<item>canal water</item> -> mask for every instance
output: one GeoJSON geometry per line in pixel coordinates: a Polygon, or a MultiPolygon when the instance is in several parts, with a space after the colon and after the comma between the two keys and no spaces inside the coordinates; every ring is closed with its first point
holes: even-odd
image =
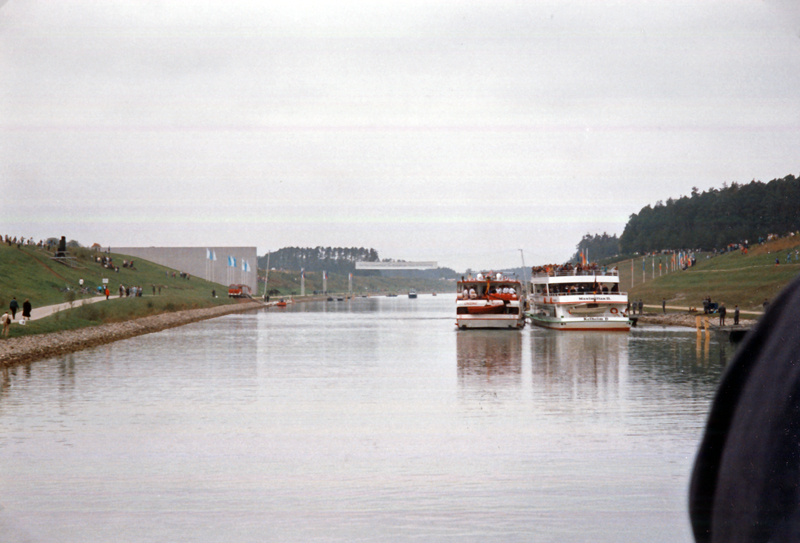
{"type": "Polygon", "coordinates": [[[0,395],[0,540],[5,542],[296,541],[393,541],[692,542],[687,513],[687,484],[710,400],[733,348],[683,329],[643,328],[626,333],[563,333],[534,328],[517,331],[455,331],[453,297],[422,295],[414,301],[404,297],[301,304],[218,318],[4,371],[0,395]]]}

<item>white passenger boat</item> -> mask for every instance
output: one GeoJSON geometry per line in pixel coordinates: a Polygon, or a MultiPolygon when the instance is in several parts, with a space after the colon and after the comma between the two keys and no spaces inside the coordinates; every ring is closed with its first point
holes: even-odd
{"type": "Polygon", "coordinates": [[[478,274],[475,278],[463,279],[457,283],[456,316],[456,324],[459,329],[478,328],[523,329],[526,321],[524,312],[526,301],[523,283],[515,279],[505,278],[502,274],[488,275],[478,274]]]}
{"type": "Polygon", "coordinates": [[[552,269],[540,270],[534,269],[530,287],[530,310],[525,314],[536,325],[547,328],[563,330],[604,330],[627,331],[631,329],[631,320],[627,313],[628,296],[626,292],[620,292],[619,274],[616,269],[608,270],[594,269],[590,270],[574,269],[556,271],[552,269]]]}

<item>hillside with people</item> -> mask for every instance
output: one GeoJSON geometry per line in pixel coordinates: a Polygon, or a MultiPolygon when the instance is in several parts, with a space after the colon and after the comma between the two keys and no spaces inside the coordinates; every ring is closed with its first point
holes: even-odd
{"type": "Polygon", "coordinates": [[[211,307],[236,302],[227,297],[227,287],[143,260],[130,261],[127,256],[81,247],[76,242],[60,257],[56,245],[52,243],[10,238],[0,244],[0,307],[8,309],[15,298],[20,306],[28,299],[34,309],[57,304],[67,304],[73,308],[42,319],[32,320],[24,326],[13,326],[9,335],[28,335],[123,321],[168,312],[211,307]],[[84,305],[84,300],[98,300],[104,302],[84,305]],[[104,300],[107,287],[109,300],[104,300]]]}

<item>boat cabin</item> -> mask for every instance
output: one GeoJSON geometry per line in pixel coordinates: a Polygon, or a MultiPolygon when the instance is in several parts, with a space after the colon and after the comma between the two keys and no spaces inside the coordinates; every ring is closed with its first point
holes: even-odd
{"type": "Polygon", "coordinates": [[[457,283],[457,299],[468,300],[486,299],[503,300],[517,300],[523,295],[520,282],[516,280],[503,277],[502,274],[490,275],[477,274],[476,278],[463,279],[457,283]]]}

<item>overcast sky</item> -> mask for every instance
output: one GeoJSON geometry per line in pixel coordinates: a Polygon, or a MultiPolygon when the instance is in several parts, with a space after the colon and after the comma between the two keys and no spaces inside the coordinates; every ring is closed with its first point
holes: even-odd
{"type": "Polygon", "coordinates": [[[522,248],[528,265],[565,261],[584,233],[621,234],[628,217],[646,205],[732,182],[766,181],[800,172],[800,41],[797,15],[788,0],[662,1],[531,1],[273,2],[0,0],[0,233],[39,239],[63,235],[87,245],[182,246],[256,245],[260,254],[287,246],[351,246],[376,248],[382,258],[435,261],[458,270],[519,265],[522,248]]]}

